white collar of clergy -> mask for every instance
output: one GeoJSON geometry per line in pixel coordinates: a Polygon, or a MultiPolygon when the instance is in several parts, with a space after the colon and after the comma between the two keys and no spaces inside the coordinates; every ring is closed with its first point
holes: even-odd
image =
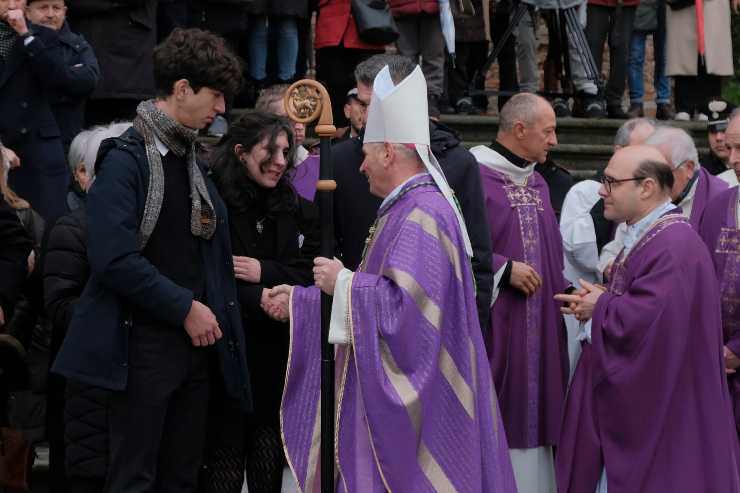
{"type": "Polygon", "coordinates": [[[691,209],[687,209],[687,205],[693,202],[693,199],[699,182],[702,178],[699,172],[698,168],[696,172],[697,174],[697,178],[691,186],[688,192],[681,200],[677,205],[683,209],[684,209],[684,214],[691,209]]]}
{"type": "Polygon", "coordinates": [[[521,168],[515,165],[499,153],[487,146],[482,145],[471,148],[470,151],[481,165],[485,166],[492,170],[497,171],[506,175],[517,185],[524,185],[529,177],[534,171],[536,163],[532,163],[525,167],[521,168]]]}
{"type": "Polygon", "coordinates": [[[296,167],[302,164],[309,156],[309,151],[305,149],[306,148],[301,145],[299,145],[296,150],[296,156],[295,165],[296,167]]]}
{"type": "Polygon", "coordinates": [[[625,249],[624,258],[632,248],[661,216],[667,212],[672,210],[678,207],[669,200],[655,208],[644,217],[632,225],[628,225],[623,240],[623,244],[625,249]]]}
{"type": "Polygon", "coordinates": [[[395,197],[399,195],[405,185],[416,178],[429,173],[425,172],[419,173],[409,178],[392,190],[389,195],[384,198],[378,210],[383,210],[385,206],[391,202],[395,197]]]}

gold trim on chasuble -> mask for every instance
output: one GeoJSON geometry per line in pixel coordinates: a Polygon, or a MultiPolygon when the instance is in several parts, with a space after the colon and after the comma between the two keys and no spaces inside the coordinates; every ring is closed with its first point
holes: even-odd
{"type": "MultiPolygon", "coordinates": [[[[422,411],[420,399],[410,380],[398,367],[385,341],[380,337],[379,344],[384,373],[406,409],[415,431],[419,436],[422,411]]],[[[383,275],[392,280],[412,298],[423,316],[436,330],[440,330],[442,319],[441,308],[429,298],[423,289],[409,273],[395,268],[383,269],[383,275]]],[[[471,419],[475,419],[475,394],[464,378],[448,351],[441,346],[438,364],[441,372],[471,419]]],[[[459,251],[450,238],[441,231],[435,219],[423,210],[416,208],[407,216],[407,220],[418,224],[428,235],[437,240],[453,266],[458,281],[462,282],[462,269],[459,258],[459,251]]],[[[455,488],[422,439],[420,437],[417,459],[420,467],[434,488],[440,492],[455,492],[455,488]]],[[[384,215],[371,227],[366,243],[366,248],[359,270],[365,270],[367,260],[372,254],[375,244],[387,222],[388,215],[384,215]]],[[[337,427],[338,431],[347,369],[354,341],[354,326],[351,313],[351,293],[347,317],[352,344],[345,362],[340,392],[341,396],[337,416],[337,427]]],[[[370,442],[377,468],[386,489],[391,491],[377,456],[372,431],[367,423],[370,442]]],[[[472,341],[468,339],[474,382],[477,380],[474,347],[472,341]]],[[[355,370],[359,372],[355,358],[355,370]]],[[[385,265],[385,256],[381,264],[385,265]]]]}

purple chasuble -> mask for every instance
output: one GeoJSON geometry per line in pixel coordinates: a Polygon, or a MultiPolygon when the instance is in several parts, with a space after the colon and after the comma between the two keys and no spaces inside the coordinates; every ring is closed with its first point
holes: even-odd
{"type": "Polygon", "coordinates": [[[502,173],[481,165],[480,171],[491,235],[494,272],[499,270],[508,260],[523,262],[535,269],[543,279],[543,286],[531,297],[510,286],[503,284],[491,311],[491,327],[486,330],[486,341],[493,378],[498,394],[509,446],[521,449],[555,445],[558,437],[569,369],[567,350],[566,331],[559,303],[553,299],[554,294],[563,292],[568,284],[563,275],[563,258],[562,241],[557,220],[551,207],[547,184],[538,172],[533,172],[523,186],[519,186],[502,173]]]}
{"type": "MultiPolygon", "coordinates": [[[[737,216],[738,196],[738,187],[734,187],[716,196],[708,205],[700,229],[700,233],[712,255],[719,283],[722,309],[722,319],[724,344],[736,355],[740,355],[740,229],[737,216]]],[[[740,432],[740,373],[728,375],[728,382],[733,400],[733,408],[737,430],[740,432]]]]}
{"type": "MultiPolygon", "coordinates": [[[[337,492],[516,492],[506,440],[477,317],[473,279],[455,214],[428,174],[410,180],[395,199],[379,210],[361,266],[352,278],[348,295],[349,309],[346,318],[352,344],[337,347],[336,432],[337,492]]],[[[294,287],[291,303],[291,351],[281,411],[282,434],[289,463],[303,492],[319,492],[319,390],[320,330],[318,289],[294,287]]]]}
{"type": "Polygon", "coordinates": [[[653,224],[624,259],[621,253],[613,264],[608,291],[600,296],[593,313],[591,343],[585,343],[569,391],[556,461],[558,488],[559,493],[593,493],[605,467],[609,493],[719,492],[736,493],[740,490],[737,462],[737,439],[732,418],[723,361],[719,292],[710,256],[700,238],[685,218],[673,211],[664,215],[653,224]]]}
{"type": "Polygon", "coordinates": [[[291,179],[292,184],[298,194],[307,200],[313,201],[316,193],[316,185],[319,178],[320,156],[316,155],[309,155],[304,161],[293,169],[291,179]]]}
{"type": "Polygon", "coordinates": [[[689,221],[692,227],[698,232],[706,206],[714,197],[728,189],[727,183],[717,177],[710,174],[705,168],[701,167],[699,170],[699,177],[697,180],[697,184],[693,199],[689,221]]]}

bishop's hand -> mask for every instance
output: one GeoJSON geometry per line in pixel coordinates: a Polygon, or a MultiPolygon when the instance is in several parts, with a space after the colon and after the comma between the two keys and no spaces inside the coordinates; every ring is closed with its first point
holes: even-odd
{"type": "Polygon", "coordinates": [[[344,267],[341,261],[335,259],[331,260],[323,257],[318,257],[314,259],[314,266],[313,271],[314,275],[315,285],[328,295],[333,295],[336,281],[338,274],[344,267]]]}
{"type": "Polygon", "coordinates": [[[281,285],[270,289],[263,289],[261,301],[261,307],[269,317],[275,320],[283,322],[288,321],[290,316],[289,309],[290,297],[293,287],[288,285],[281,285]]]}

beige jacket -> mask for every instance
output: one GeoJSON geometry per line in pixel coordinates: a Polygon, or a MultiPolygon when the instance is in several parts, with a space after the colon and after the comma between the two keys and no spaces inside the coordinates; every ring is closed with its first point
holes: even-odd
{"type": "MultiPolygon", "coordinates": [[[[666,75],[670,76],[681,75],[697,75],[698,54],[696,24],[696,13],[695,6],[675,11],[667,7],[667,52],[666,75]]],[[[730,76],[734,74],[733,66],[731,32],[731,11],[730,0],[704,0],[706,63],[708,73],[721,76],[730,76]]]]}

